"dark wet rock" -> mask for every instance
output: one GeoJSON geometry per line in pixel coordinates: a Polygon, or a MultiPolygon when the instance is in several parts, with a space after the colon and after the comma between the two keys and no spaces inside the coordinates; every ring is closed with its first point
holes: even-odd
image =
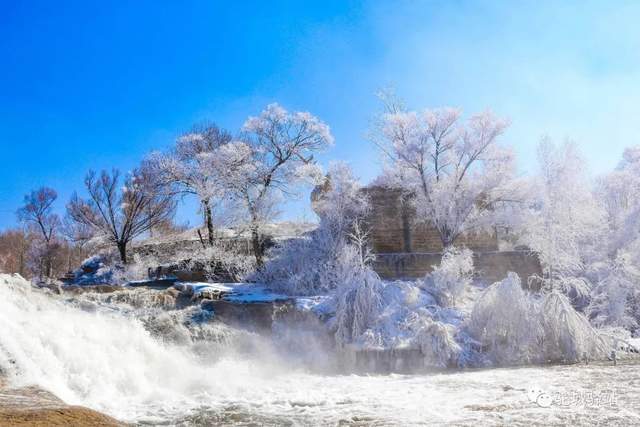
{"type": "Polygon", "coordinates": [[[125,286],[132,287],[144,287],[156,289],[166,289],[171,287],[175,284],[178,279],[175,277],[165,277],[161,278],[154,278],[147,280],[140,280],[129,282],[125,286]]]}
{"type": "Polygon", "coordinates": [[[365,373],[381,373],[385,374],[392,373],[411,373],[438,370],[428,364],[423,353],[420,349],[404,348],[399,349],[369,349],[359,350],[355,352],[354,368],[356,372],[365,373]]]}
{"type": "Polygon", "coordinates": [[[41,282],[36,285],[37,287],[47,289],[54,293],[59,295],[62,294],[62,288],[60,284],[55,282],[41,282]]]}
{"type": "Polygon", "coordinates": [[[66,285],[61,287],[61,290],[66,293],[79,294],[91,292],[100,293],[109,293],[123,291],[127,290],[124,287],[116,285],[101,284],[99,285],[87,285],[83,286],[77,285],[66,285]]]}
{"type": "Polygon", "coordinates": [[[271,331],[273,320],[277,312],[292,308],[292,303],[288,301],[245,303],[231,302],[220,299],[218,300],[206,300],[201,303],[201,309],[208,311],[213,311],[215,320],[231,325],[245,329],[255,331],[271,331]]]}
{"type": "Polygon", "coordinates": [[[214,289],[207,289],[203,291],[199,294],[199,298],[205,300],[221,300],[228,292],[222,291],[224,290],[214,289]]]}

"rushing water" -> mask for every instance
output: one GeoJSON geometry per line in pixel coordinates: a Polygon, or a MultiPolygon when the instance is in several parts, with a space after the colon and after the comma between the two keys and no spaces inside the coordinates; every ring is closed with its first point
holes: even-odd
{"type": "Polygon", "coordinates": [[[344,425],[504,425],[560,424],[577,425],[640,425],[640,372],[637,365],[621,364],[615,367],[601,364],[464,371],[426,375],[383,375],[367,376],[331,374],[321,349],[305,341],[306,357],[300,358],[300,348],[272,342],[255,334],[205,320],[207,315],[194,306],[176,312],[152,307],[154,299],[148,290],[114,296],[85,295],[71,299],[32,291],[26,282],[5,277],[0,282],[0,366],[13,386],[38,385],[71,404],[84,405],[126,421],[142,425],[344,425]]]}

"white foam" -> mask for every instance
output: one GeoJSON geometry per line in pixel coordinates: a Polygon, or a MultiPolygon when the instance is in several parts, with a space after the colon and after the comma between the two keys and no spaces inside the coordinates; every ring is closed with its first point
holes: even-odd
{"type": "Polygon", "coordinates": [[[15,277],[0,274],[0,367],[10,371],[11,382],[16,385],[36,384],[52,392],[67,402],[91,407],[126,421],[158,423],[209,410],[217,414],[237,413],[275,420],[286,420],[303,425],[335,425],[341,420],[364,420],[363,424],[408,425],[453,423],[482,425],[501,424],[560,423],[576,425],[593,423],[626,424],[640,421],[634,408],[640,407],[640,399],[634,385],[640,382],[640,370],[631,365],[606,366],[600,365],[485,370],[432,375],[342,376],[316,375],[293,369],[285,363],[267,363],[264,357],[224,357],[216,359],[206,352],[195,352],[193,346],[164,343],[147,332],[140,321],[130,317],[125,312],[97,310],[86,312],[65,302],[63,298],[29,290],[29,284],[15,277]],[[546,392],[598,392],[611,385],[617,392],[618,405],[595,408],[552,406],[544,409],[529,400],[526,391],[535,386],[546,392]]]}

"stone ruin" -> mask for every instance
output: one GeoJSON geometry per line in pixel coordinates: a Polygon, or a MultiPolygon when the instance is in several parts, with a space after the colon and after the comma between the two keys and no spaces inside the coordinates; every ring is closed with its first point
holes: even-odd
{"type": "MultiPolygon", "coordinates": [[[[444,250],[438,231],[427,222],[417,221],[415,209],[410,201],[400,189],[388,188],[380,186],[370,186],[363,189],[370,202],[371,210],[367,222],[370,228],[370,237],[373,250],[378,254],[415,253],[440,253],[444,250]]],[[[456,245],[465,246],[475,252],[499,251],[497,233],[493,232],[464,235],[456,240],[456,245]]]]}
{"type": "MultiPolygon", "coordinates": [[[[440,263],[443,247],[437,230],[427,222],[417,220],[415,208],[402,190],[376,185],[370,185],[362,189],[367,195],[371,206],[370,213],[366,219],[372,248],[376,256],[374,268],[379,275],[386,279],[413,279],[422,277],[440,263]]],[[[473,251],[477,279],[489,283],[503,279],[510,270],[517,273],[526,285],[528,277],[543,274],[536,254],[527,249],[500,251],[498,233],[494,231],[464,235],[456,240],[456,245],[465,246],[473,251]]],[[[312,207],[331,186],[328,178],[323,185],[315,188],[311,195],[312,207]]]]}

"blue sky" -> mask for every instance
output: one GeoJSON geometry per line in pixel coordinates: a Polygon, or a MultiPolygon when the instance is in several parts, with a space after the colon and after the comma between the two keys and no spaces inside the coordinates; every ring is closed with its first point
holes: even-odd
{"type": "MultiPolygon", "coordinates": [[[[379,156],[366,137],[372,115],[380,109],[374,94],[379,87],[393,85],[410,107],[458,106],[468,113],[489,108],[513,121],[502,141],[516,148],[522,173],[532,171],[536,142],[545,133],[559,140],[569,136],[578,142],[596,175],[615,166],[624,147],[640,143],[640,2],[438,1],[205,2],[115,1],[14,2],[1,0],[0,21],[0,229],[15,225],[15,212],[26,192],[45,184],[58,190],[60,212],[73,190],[82,190],[82,180],[87,169],[132,168],[147,151],[168,147],[176,135],[198,120],[210,119],[231,130],[238,129],[247,115],[256,114],[269,102],[277,101],[287,108],[309,110],[331,125],[337,145],[319,159],[325,163],[332,159],[346,159],[365,182],[379,171],[379,156]]],[[[312,218],[305,199],[285,207],[283,218],[312,218]]],[[[187,203],[178,214],[182,220],[198,221],[193,204],[187,203]]]]}

